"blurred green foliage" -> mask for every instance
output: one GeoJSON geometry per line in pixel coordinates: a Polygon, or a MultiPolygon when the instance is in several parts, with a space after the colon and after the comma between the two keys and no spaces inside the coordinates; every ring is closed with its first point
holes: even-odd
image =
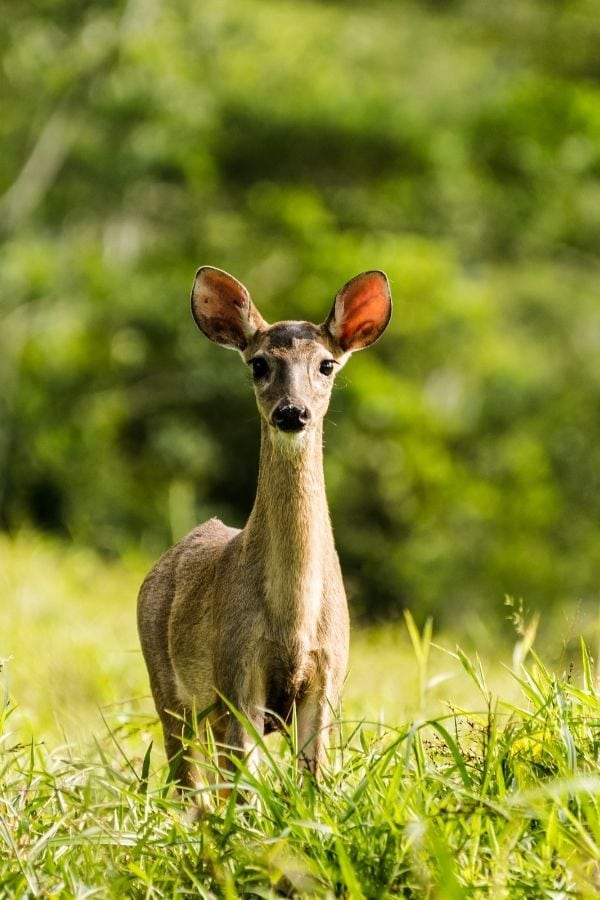
{"type": "Polygon", "coordinates": [[[241,525],[252,503],[258,454],[258,430],[249,381],[236,357],[212,346],[195,330],[186,300],[196,265],[207,263],[228,269],[247,285],[266,318],[324,318],[336,290],[354,273],[377,266],[390,275],[395,302],[393,325],[375,349],[355,357],[340,377],[327,425],[327,480],[337,540],[355,611],[369,616],[395,614],[404,606],[455,620],[471,609],[500,609],[504,592],[525,596],[531,605],[549,606],[576,599],[597,604],[600,579],[600,259],[600,18],[595,0],[527,0],[505,5],[465,0],[375,3],[232,0],[207,5],[185,0],[20,0],[2,0],[1,65],[0,277],[0,518],[7,530],[29,524],[114,553],[134,543],[154,555],[199,520],[214,514],[241,525]]]}

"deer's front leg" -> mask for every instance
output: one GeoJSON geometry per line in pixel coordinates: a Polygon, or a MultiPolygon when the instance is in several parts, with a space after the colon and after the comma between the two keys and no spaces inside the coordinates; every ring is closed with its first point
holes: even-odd
{"type": "MultiPolygon", "coordinates": [[[[254,774],[257,770],[261,754],[255,737],[249,733],[244,724],[237,719],[233,713],[229,713],[229,720],[225,732],[225,745],[228,752],[232,752],[245,759],[249,770],[254,774]]],[[[254,727],[261,737],[264,731],[264,713],[256,707],[254,710],[245,709],[241,710],[243,714],[254,727]]],[[[231,761],[224,757],[224,768],[233,769],[231,761]]]]}
{"type": "MultiPolygon", "coordinates": [[[[233,700],[234,709],[242,714],[260,737],[264,734],[265,682],[263,674],[257,667],[252,666],[247,669],[242,681],[234,695],[237,699],[233,700]]],[[[230,709],[224,732],[224,743],[228,751],[236,754],[246,759],[249,770],[254,773],[257,769],[260,756],[255,735],[249,732],[244,723],[230,709]]],[[[225,760],[225,767],[231,769],[231,761],[225,760]]]]}
{"type": "Polygon", "coordinates": [[[298,707],[297,713],[298,746],[301,767],[317,776],[325,757],[325,743],[329,736],[332,707],[329,691],[330,679],[325,676],[310,688],[298,707]]]}

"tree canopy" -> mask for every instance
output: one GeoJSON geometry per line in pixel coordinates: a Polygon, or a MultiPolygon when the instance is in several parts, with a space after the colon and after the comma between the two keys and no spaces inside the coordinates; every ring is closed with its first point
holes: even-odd
{"type": "Polygon", "coordinates": [[[337,288],[359,271],[381,267],[390,277],[395,306],[391,327],[375,348],[352,359],[338,383],[327,424],[326,477],[337,541],[354,610],[368,616],[395,614],[404,606],[455,618],[472,609],[498,608],[507,592],[546,608],[577,599],[594,609],[600,582],[600,257],[600,20],[594,0],[523,0],[517,4],[490,4],[467,0],[359,4],[354,2],[134,0],[98,3],[69,0],[3,1],[1,51],[0,282],[2,313],[0,336],[0,522],[8,530],[33,525],[116,554],[133,543],[154,554],[210,514],[240,526],[250,509],[256,477],[259,433],[251,389],[239,359],[208,344],[190,319],[188,298],[195,267],[206,263],[226,269],[245,283],[266,319],[324,319],[337,288]]]}

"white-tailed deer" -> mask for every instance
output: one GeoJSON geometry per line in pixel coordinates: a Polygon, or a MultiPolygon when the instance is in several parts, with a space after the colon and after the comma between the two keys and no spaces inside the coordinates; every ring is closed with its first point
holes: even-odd
{"type": "Polygon", "coordinates": [[[216,741],[245,755],[255,743],[236,716],[230,714],[222,698],[241,711],[261,735],[289,721],[295,703],[297,714],[298,742],[304,766],[316,773],[323,754],[323,738],[338,703],[348,657],[348,610],[328,512],[322,462],[322,424],[329,402],[334,376],[352,352],[369,346],[382,334],[392,314],[388,280],[382,272],[370,271],[356,276],[341,289],[325,322],[321,326],[302,321],[283,321],[270,326],[262,318],[245,287],[229,274],[212,267],[201,267],[196,274],[191,297],[193,316],[202,332],[214,342],[239,351],[252,373],[261,423],[260,459],[256,500],[245,528],[229,528],[215,517],[192,531],[161,558],[142,584],[138,604],[138,627],[154,699],[163,726],[166,754],[171,761],[181,758],[177,779],[183,786],[195,786],[194,764],[182,756],[182,721],[212,706],[209,719],[216,741]]]}

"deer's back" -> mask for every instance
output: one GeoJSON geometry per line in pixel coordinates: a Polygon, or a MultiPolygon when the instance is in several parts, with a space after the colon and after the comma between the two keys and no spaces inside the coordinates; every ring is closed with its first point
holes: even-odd
{"type": "Polygon", "coordinates": [[[205,617],[216,566],[227,544],[239,534],[239,530],[224,525],[219,519],[213,518],[194,529],[162,556],[144,580],[138,597],[138,625],[143,651],[151,674],[165,667],[166,660],[170,657],[171,632],[179,619],[183,619],[185,630],[195,634],[201,618],[205,617]]]}

